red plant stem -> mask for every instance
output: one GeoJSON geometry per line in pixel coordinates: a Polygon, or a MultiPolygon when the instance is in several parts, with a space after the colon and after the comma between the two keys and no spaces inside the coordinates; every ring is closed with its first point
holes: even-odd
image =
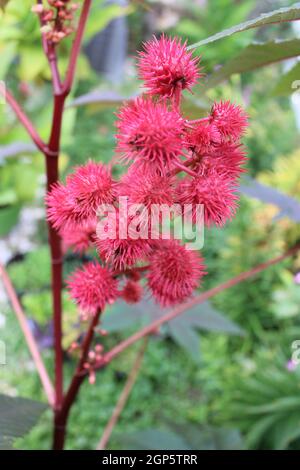
{"type": "Polygon", "coordinates": [[[198,175],[191,170],[190,169],[190,174],[188,168],[188,167],[192,165],[195,161],[193,157],[188,156],[186,160],[181,162],[179,166],[177,163],[177,168],[175,168],[169,173],[171,176],[175,176],[176,175],[182,171],[189,173],[190,175],[194,177],[198,175]]]}
{"type": "Polygon", "coordinates": [[[36,145],[38,149],[44,153],[46,151],[47,147],[39,135],[34,126],[22,109],[11,94],[0,81],[0,94],[4,97],[11,107],[15,113],[18,119],[22,124],[33,141],[36,145]]]}
{"type": "MultiPolygon", "coordinates": [[[[58,161],[60,146],[61,130],[65,100],[69,93],[73,84],[75,71],[85,26],[91,6],[91,0],[84,0],[77,30],[71,53],[70,61],[64,84],[61,84],[55,51],[54,47],[50,47],[43,36],[43,48],[49,62],[52,78],[54,97],[54,105],[51,132],[48,146],[43,142],[30,120],[9,92],[4,87],[0,82],[0,92],[6,99],[34,142],[46,157],[47,190],[51,189],[52,185],[58,180],[59,173],[58,168],[58,161]]],[[[76,371],[65,399],[63,402],[63,360],[62,337],[62,307],[61,302],[62,280],[62,256],[60,238],[49,222],[48,226],[49,234],[49,242],[51,254],[53,310],[54,328],[55,374],[54,426],[54,448],[63,448],[65,436],[65,423],[71,406],[76,396],[82,381],[82,376],[76,371]]],[[[87,351],[92,340],[94,327],[87,334],[83,349],[87,351]]]]}
{"type": "Polygon", "coordinates": [[[190,124],[194,124],[202,122],[202,123],[207,122],[210,120],[210,117],[203,117],[205,118],[201,118],[196,120],[191,120],[187,122],[190,124]]]}
{"type": "Polygon", "coordinates": [[[178,82],[176,88],[175,86],[175,91],[173,99],[174,102],[174,106],[176,110],[180,111],[180,108],[182,96],[182,83],[180,82],[178,82]]]}
{"type": "MultiPolygon", "coordinates": [[[[52,289],[53,313],[54,335],[55,367],[55,389],[56,393],[55,408],[58,411],[61,407],[63,396],[63,359],[62,336],[62,303],[61,299],[62,283],[62,254],[60,237],[49,221],[48,226],[50,251],[51,253],[51,267],[52,289]]],[[[64,95],[55,95],[54,100],[54,106],[51,133],[47,150],[45,153],[46,160],[47,192],[51,189],[52,185],[57,182],[59,176],[58,161],[60,146],[60,139],[63,114],[65,97],[64,95]]]]}
{"type": "Polygon", "coordinates": [[[187,162],[185,162],[186,164],[178,162],[175,163],[177,171],[176,173],[181,172],[181,171],[186,173],[193,177],[197,177],[198,176],[197,173],[196,173],[190,169],[189,168],[187,162]]]}
{"type": "Polygon", "coordinates": [[[264,263],[260,264],[248,271],[244,272],[213,288],[197,296],[173,309],[168,313],[137,332],[119,344],[106,354],[104,354],[101,360],[94,369],[100,369],[110,362],[118,355],[130,346],[145,336],[150,334],[165,323],[166,323],[175,318],[196,305],[200,304],[219,293],[244,281],[250,278],[271,266],[278,263],[287,258],[295,254],[300,248],[300,244],[298,244],[285,253],[264,263]]]}
{"type": "Polygon", "coordinates": [[[65,81],[63,85],[63,93],[69,93],[73,84],[75,71],[78,57],[80,51],[81,45],[82,40],[85,27],[87,21],[91,6],[92,0],[85,0],[83,5],[79,22],[72,48],[70,60],[67,72],[65,81]]]}
{"type": "Polygon", "coordinates": [[[53,49],[48,58],[51,71],[52,78],[53,88],[55,95],[59,95],[61,93],[62,89],[61,81],[57,63],[57,60],[55,50],[53,49]]]}
{"type": "Polygon", "coordinates": [[[2,278],[5,289],[17,318],[23,333],[30,352],[38,373],[44,390],[49,404],[52,408],[54,406],[55,396],[53,386],[48,374],[42,358],[39,351],[38,346],[30,329],[27,321],[26,316],[21,306],[16,293],[14,289],[10,279],[4,267],[0,263],[0,275],[2,278]]]}
{"type": "MultiPolygon", "coordinates": [[[[56,407],[54,419],[53,449],[63,449],[64,445],[66,430],[66,423],[70,409],[75,399],[82,382],[82,378],[76,370],[65,398],[63,396],[63,365],[62,332],[61,294],[62,284],[62,259],[60,239],[56,232],[49,223],[49,232],[52,262],[52,281],[54,313],[55,358],[56,368],[56,407]]],[[[65,99],[69,93],[73,84],[75,71],[84,31],[91,5],[91,0],[85,0],[82,9],[77,30],[72,49],[69,65],[64,84],[60,86],[60,92],[55,95],[52,128],[49,144],[49,151],[46,156],[47,170],[47,185],[48,191],[58,178],[58,158],[60,143],[61,129],[65,99]]],[[[80,371],[84,362],[94,333],[94,327],[93,322],[86,336],[82,353],[82,358],[78,365],[80,371]]],[[[53,80],[59,80],[54,74],[53,80]]],[[[51,72],[55,74],[55,67],[51,72]]],[[[98,320],[96,314],[94,321],[98,320]]]]}
{"type": "Polygon", "coordinates": [[[130,268],[122,270],[117,270],[113,272],[113,276],[118,277],[116,276],[123,275],[128,275],[136,273],[142,273],[148,270],[149,269],[149,265],[145,265],[143,266],[137,266],[139,267],[130,268]]]}
{"type": "MultiPolygon", "coordinates": [[[[55,46],[48,41],[46,37],[45,33],[42,33],[42,43],[44,52],[48,60],[51,72],[54,94],[57,95],[61,93],[61,83],[60,76],[58,68],[55,46]]],[[[45,23],[42,19],[42,15],[39,15],[41,27],[45,25],[45,23]]],[[[37,4],[43,5],[43,0],[37,0],[37,4]]]]}
{"type": "Polygon", "coordinates": [[[89,328],[85,336],[82,346],[81,355],[71,382],[67,392],[65,396],[61,410],[56,415],[55,429],[53,441],[53,450],[62,450],[64,446],[66,431],[66,425],[70,410],[75,400],[81,385],[85,377],[83,373],[84,369],[84,365],[87,360],[90,346],[94,336],[95,330],[98,324],[101,312],[100,309],[92,319],[89,328]]]}

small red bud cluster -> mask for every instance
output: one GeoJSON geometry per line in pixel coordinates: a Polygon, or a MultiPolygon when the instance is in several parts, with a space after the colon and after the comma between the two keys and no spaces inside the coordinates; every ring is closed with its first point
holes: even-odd
{"type": "Polygon", "coordinates": [[[94,349],[89,351],[87,361],[84,363],[83,368],[88,372],[89,376],[89,382],[92,386],[94,384],[96,380],[96,376],[95,369],[101,360],[103,356],[103,346],[99,344],[97,344],[94,349]]]}
{"type": "MultiPolygon", "coordinates": [[[[47,196],[48,218],[61,235],[65,246],[70,247],[81,253],[92,247],[98,250],[99,260],[91,261],[75,271],[68,281],[71,296],[83,312],[92,315],[120,297],[129,303],[138,302],[142,296],[141,275],[152,296],[164,307],[179,303],[190,297],[199,285],[205,272],[203,260],[198,251],[189,250],[185,244],[174,239],[169,239],[133,236],[130,229],[135,216],[129,217],[125,225],[127,237],[121,237],[117,229],[114,237],[100,238],[97,229],[97,210],[102,204],[114,206],[114,212],[107,214],[105,230],[109,231],[114,219],[118,228],[123,222],[119,202],[122,196],[127,200],[129,209],[138,203],[145,208],[138,215],[137,227],[142,232],[148,211],[158,205],[183,207],[187,204],[193,207],[199,204],[204,205],[204,221],[207,226],[214,225],[221,226],[235,214],[238,197],[236,193],[237,182],[246,160],[245,152],[240,140],[247,127],[247,116],[241,107],[226,101],[215,102],[207,116],[193,122],[182,114],[180,104],[183,90],[190,90],[201,76],[199,72],[199,58],[193,57],[184,42],[163,36],[146,43],[139,59],[138,69],[147,91],[145,95],[125,103],[118,114],[117,127],[117,150],[121,161],[131,164],[119,181],[112,179],[110,166],[90,161],[85,165],[75,168],[74,173],[68,176],[65,184],[59,183],[53,186],[47,196]]],[[[86,367],[92,370],[91,357],[86,367]]],[[[92,371],[90,377],[94,380],[92,371]]]]}
{"type": "Polygon", "coordinates": [[[70,0],[47,0],[48,6],[47,8],[41,3],[32,7],[32,11],[41,17],[42,31],[49,42],[56,44],[74,32],[74,28],[73,24],[74,18],[74,12],[79,8],[79,4],[75,3],[70,0]]]}

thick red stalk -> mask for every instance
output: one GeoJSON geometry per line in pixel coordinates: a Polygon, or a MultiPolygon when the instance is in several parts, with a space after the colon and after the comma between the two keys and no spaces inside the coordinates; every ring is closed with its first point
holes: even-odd
{"type": "MultiPolygon", "coordinates": [[[[52,77],[54,100],[54,105],[51,131],[48,146],[41,139],[32,123],[12,96],[0,82],[0,92],[6,99],[34,142],[45,156],[46,160],[47,190],[51,189],[52,185],[58,181],[59,174],[58,165],[62,124],[64,107],[64,102],[70,91],[73,83],[76,66],[85,27],[91,5],[91,0],[84,1],[73,45],[65,82],[61,84],[57,62],[55,46],[47,42],[43,34],[42,40],[44,51],[50,66],[52,77]]],[[[82,356],[75,373],[64,401],[63,392],[63,360],[62,337],[62,307],[61,302],[62,280],[62,256],[60,238],[49,222],[48,226],[49,234],[49,242],[51,254],[53,311],[54,329],[55,373],[54,431],[54,449],[63,449],[65,437],[65,425],[71,406],[75,399],[83,379],[82,373],[82,365],[86,359],[93,336],[95,324],[97,324],[100,313],[94,319],[84,341],[82,356]]],[[[37,361],[36,351],[30,350],[37,361]]],[[[40,0],[36,3],[42,4],[40,0]]]]}
{"type": "Polygon", "coordinates": [[[53,447],[54,450],[62,450],[64,446],[66,431],[66,425],[71,407],[75,400],[81,385],[85,377],[83,373],[84,369],[84,365],[87,360],[90,347],[94,336],[95,330],[98,324],[101,311],[98,311],[96,315],[92,318],[90,325],[83,342],[81,351],[81,355],[71,382],[67,392],[65,396],[61,410],[56,415],[56,425],[54,434],[53,447]]]}
{"type": "MultiPolygon", "coordinates": [[[[50,223],[48,223],[49,241],[51,256],[52,299],[53,305],[54,340],[55,360],[55,385],[56,397],[55,406],[56,410],[60,409],[63,398],[63,360],[62,337],[62,305],[61,301],[62,279],[62,255],[60,237],[50,223]]],[[[60,141],[65,95],[55,95],[54,100],[54,106],[51,132],[47,152],[45,152],[46,162],[47,190],[49,191],[54,183],[57,182],[59,176],[58,163],[58,159],[60,147],[60,141]]]]}
{"type": "MultiPolygon", "coordinates": [[[[62,337],[62,307],[61,302],[62,280],[62,256],[60,239],[58,234],[49,223],[49,240],[51,252],[52,268],[52,284],[54,319],[54,337],[55,359],[55,377],[56,403],[54,419],[53,449],[63,449],[65,437],[65,424],[68,416],[69,410],[73,402],[68,400],[68,393],[66,397],[67,406],[67,412],[61,413],[65,408],[64,404],[65,402],[63,395],[63,360],[62,337]]],[[[73,83],[77,60],[80,50],[84,30],[91,4],[91,0],[85,0],[83,5],[75,38],[73,45],[68,69],[65,82],[61,86],[56,60],[55,51],[48,49],[47,54],[52,73],[54,96],[54,107],[51,133],[48,148],[46,155],[47,189],[49,190],[54,183],[58,180],[58,160],[60,147],[61,131],[64,107],[64,102],[70,91],[73,83]]],[[[76,371],[71,383],[71,393],[74,388],[74,401],[82,381],[81,378],[76,380],[76,371]]],[[[87,339],[93,340],[87,334],[87,339]]]]}

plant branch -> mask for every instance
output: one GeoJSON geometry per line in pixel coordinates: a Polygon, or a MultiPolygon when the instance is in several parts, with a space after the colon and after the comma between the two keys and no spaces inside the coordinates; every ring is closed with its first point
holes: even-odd
{"type": "Polygon", "coordinates": [[[18,119],[24,127],[27,132],[39,150],[45,153],[47,147],[39,135],[34,126],[28,117],[17,102],[10,92],[5,88],[4,84],[0,82],[0,93],[5,99],[9,104],[15,113],[18,119]]]}
{"type": "MultiPolygon", "coordinates": [[[[56,402],[55,406],[56,410],[60,409],[63,398],[63,358],[62,335],[62,302],[61,298],[62,284],[62,254],[60,237],[56,230],[52,226],[48,221],[49,242],[51,255],[51,268],[52,290],[54,337],[55,365],[55,380],[56,402]]],[[[45,153],[46,160],[47,192],[58,181],[59,175],[58,160],[59,162],[60,141],[65,97],[61,95],[55,95],[54,100],[54,105],[51,130],[48,147],[45,153]]]]}
{"type": "Polygon", "coordinates": [[[69,64],[64,84],[63,85],[63,93],[68,94],[71,89],[74,79],[75,71],[77,63],[78,56],[80,51],[82,40],[85,27],[87,21],[91,6],[92,0],[84,0],[84,2],[81,13],[75,37],[72,48],[69,64]]]}
{"type": "MultiPolygon", "coordinates": [[[[48,61],[50,67],[54,94],[57,95],[61,94],[62,89],[60,75],[57,62],[57,57],[55,47],[54,45],[49,43],[44,32],[42,32],[42,43],[43,49],[48,61]]],[[[41,13],[39,16],[41,27],[42,27],[46,24],[42,19],[41,13]]],[[[43,5],[42,0],[37,0],[37,4],[43,5]]]]}
{"type": "Polygon", "coordinates": [[[107,445],[114,428],[115,427],[126,404],[135,383],[139,373],[142,363],[148,342],[148,337],[145,337],[139,350],[137,354],[129,375],[120,396],[114,409],[112,415],[105,428],[100,441],[97,447],[97,450],[104,450],[107,445]]]}
{"type": "Polygon", "coordinates": [[[10,279],[4,267],[0,263],[0,275],[2,278],[5,289],[14,311],[16,315],[23,333],[30,352],[38,373],[45,393],[50,406],[53,407],[55,398],[54,389],[39,351],[38,346],[32,333],[28,325],[25,313],[24,313],[10,279]]]}
{"type": "Polygon", "coordinates": [[[177,172],[175,173],[184,172],[188,174],[193,177],[197,177],[198,175],[188,167],[188,163],[185,162],[186,164],[178,162],[175,163],[177,172]]]}
{"type": "Polygon", "coordinates": [[[65,429],[70,409],[75,400],[81,385],[85,377],[83,373],[84,367],[94,335],[95,329],[98,324],[101,312],[100,309],[92,319],[89,328],[85,336],[82,346],[81,355],[69,387],[67,392],[64,398],[61,410],[56,415],[54,435],[53,446],[53,450],[58,450],[63,449],[65,438],[65,429]]]}
{"type": "Polygon", "coordinates": [[[285,253],[264,263],[258,265],[248,271],[242,273],[215,287],[199,295],[180,305],[142,329],[120,343],[110,351],[103,355],[101,360],[94,369],[100,369],[110,362],[118,355],[130,346],[144,337],[150,334],[158,328],[182,314],[186,311],[197,305],[202,303],[221,292],[242,282],[252,277],[271,266],[278,263],[291,256],[297,253],[300,248],[300,244],[298,244],[285,253]]]}
{"type": "MultiPolygon", "coordinates": [[[[91,0],[85,0],[83,5],[77,30],[71,53],[70,61],[65,82],[62,86],[58,74],[55,50],[50,51],[47,44],[46,54],[50,63],[53,78],[54,98],[54,105],[51,132],[47,151],[46,151],[47,189],[49,191],[54,183],[58,180],[58,159],[60,147],[61,132],[65,99],[68,95],[72,87],[77,60],[86,23],[91,4],[91,0]],[[59,90],[55,90],[58,86],[59,90]]],[[[61,409],[63,398],[63,360],[62,337],[62,307],[61,303],[62,279],[62,257],[60,237],[49,222],[48,226],[52,265],[52,283],[54,318],[54,329],[55,369],[56,411],[61,409]]]]}

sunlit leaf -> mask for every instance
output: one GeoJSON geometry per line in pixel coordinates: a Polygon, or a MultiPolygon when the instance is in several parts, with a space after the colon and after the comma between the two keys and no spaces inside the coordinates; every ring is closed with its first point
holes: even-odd
{"type": "Polygon", "coordinates": [[[216,34],[189,46],[189,49],[195,49],[198,47],[205,45],[232,35],[241,32],[254,28],[265,26],[272,24],[290,21],[300,20],[300,3],[295,3],[293,6],[272,11],[272,12],[265,13],[256,18],[239,24],[216,34]]]}
{"type": "Polygon", "coordinates": [[[211,75],[208,79],[205,85],[206,88],[210,88],[229,78],[231,75],[251,71],[261,67],[293,57],[300,55],[300,39],[294,39],[292,40],[276,41],[276,40],[263,43],[252,44],[245,48],[241,53],[211,75]]]}
{"type": "Polygon", "coordinates": [[[275,96],[287,96],[293,93],[298,89],[299,91],[300,85],[300,62],[299,62],[294,65],[294,67],[281,77],[281,78],[274,89],[273,94],[275,96]]]}

